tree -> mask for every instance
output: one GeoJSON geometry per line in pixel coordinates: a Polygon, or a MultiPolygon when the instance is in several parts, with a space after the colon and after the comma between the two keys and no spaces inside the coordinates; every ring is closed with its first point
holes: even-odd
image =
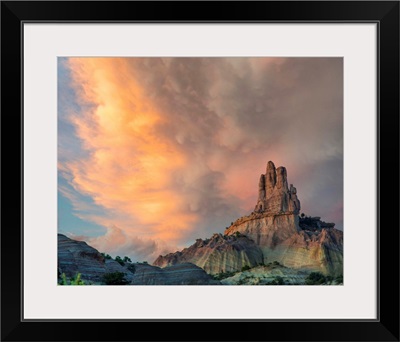
{"type": "Polygon", "coordinates": [[[125,277],[126,274],[121,272],[111,272],[113,273],[108,273],[104,274],[103,278],[103,282],[107,285],[126,285],[129,283],[127,279],[125,277]]]}
{"type": "Polygon", "coordinates": [[[341,284],[343,284],[343,275],[340,275],[335,278],[336,283],[341,284]]]}
{"type": "Polygon", "coordinates": [[[273,285],[285,285],[283,278],[279,276],[278,276],[270,283],[273,285]]]}
{"type": "Polygon", "coordinates": [[[321,285],[325,283],[326,283],[326,278],[322,273],[318,272],[313,272],[309,274],[305,281],[306,285],[321,285]]]}
{"type": "Polygon", "coordinates": [[[115,261],[116,261],[122,266],[126,265],[125,264],[125,263],[120,256],[116,256],[115,261]]]}
{"type": "Polygon", "coordinates": [[[252,268],[248,265],[244,265],[246,266],[243,266],[241,270],[242,272],[248,270],[252,268]]]}
{"type": "Polygon", "coordinates": [[[128,262],[131,263],[132,261],[129,257],[125,256],[123,259],[123,262],[128,263],[128,262]]]}
{"type": "Polygon", "coordinates": [[[102,256],[106,259],[112,259],[112,258],[109,254],[101,253],[102,256]]]}

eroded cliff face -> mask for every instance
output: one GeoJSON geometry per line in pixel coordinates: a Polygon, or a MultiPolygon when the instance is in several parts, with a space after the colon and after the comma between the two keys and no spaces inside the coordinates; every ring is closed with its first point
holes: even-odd
{"type": "Polygon", "coordinates": [[[237,220],[229,227],[225,230],[224,235],[233,235],[238,232],[250,238],[259,246],[268,246],[273,247],[281,243],[298,232],[299,230],[299,220],[298,216],[294,214],[275,213],[262,212],[264,213],[252,213],[251,215],[243,217],[237,220]]]}
{"type": "Polygon", "coordinates": [[[263,263],[263,254],[261,250],[253,240],[239,234],[233,234],[229,236],[224,236],[221,234],[215,234],[209,239],[203,240],[198,238],[195,243],[189,247],[175,253],[171,253],[164,256],[159,256],[152,265],[163,267],[174,265],[186,262],[192,263],[200,267],[210,274],[216,274],[224,272],[230,272],[240,270],[246,266],[253,267],[263,263]]]}
{"type": "Polygon", "coordinates": [[[309,271],[317,271],[335,276],[343,274],[343,232],[334,228],[334,224],[321,221],[319,217],[300,219],[298,215],[300,210],[300,202],[297,196],[297,190],[292,184],[288,187],[287,172],[284,167],[276,168],[272,161],[267,164],[266,173],[261,175],[258,188],[258,198],[254,212],[247,216],[241,217],[225,230],[224,236],[216,234],[210,239],[204,241],[200,239],[190,247],[178,252],[159,257],[153,264],[162,267],[178,264],[184,262],[190,262],[195,264],[212,274],[230,271],[239,271],[246,265],[253,267],[261,263],[267,264],[276,261],[285,266],[295,269],[303,269],[309,271]]]}
{"type": "Polygon", "coordinates": [[[263,255],[263,262],[268,263],[276,261],[288,267],[298,269],[298,268],[321,272],[325,274],[338,275],[343,274],[343,232],[333,228],[323,228],[319,230],[298,230],[298,216],[291,214],[283,214],[260,217],[260,213],[237,221],[225,231],[225,235],[232,235],[239,232],[256,242],[262,251],[263,255]]]}

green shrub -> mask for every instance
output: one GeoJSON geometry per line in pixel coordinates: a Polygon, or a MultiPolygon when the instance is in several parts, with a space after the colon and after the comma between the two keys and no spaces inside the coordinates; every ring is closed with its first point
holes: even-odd
{"type": "Polygon", "coordinates": [[[103,278],[103,282],[107,285],[126,285],[129,283],[127,279],[125,277],[126,274],[122,272],[111,272],[113,273],[108,273],[104,274],[103,278]]]}
{"type": "Polygon", "coordinates": [[[283,278],[278,276],[279,277],[274,277],[276,278],[272,281],[274,284],[275,285],[285,285],[285,281],[284,283],[283,278]]]}
{"type": "Polygon", "coordinates": [[[61,275],[61,279],[59,283],[57,284],[62,285],[68,285],[68,283],[65,273],[62,273],[61,275]]]}
{"type": "Polygon", "coordinates": [[[120,256],[116,256],[115,261],[117,262],[122,266],[126,265],[125,264],[125,263],[120,256]]]}
{"type": "Polygon", "coordinates": [[[336,283],[341,284],[343,283],[343,275],[340,275],[335,278],[336,283]]]}
{"type": "Polygon", "coordinates": [[[252,268],[248,265],[244,265],[246,266],[243,266],[241,270],[242,272],[248,270],[250,270],[252,268]]]}
{"type": "Polygon", "coordinates": [[[66,273],[62,273],[60,283],[59,281],[59,285],[85,285],[85,283],[81,278],[81,273],[77,273],[75,276],[68,280],[65,274],[66,273]]]}
{"type": "Polygon", "coordinates": [[[75,277],[71,278],[70,283],[70,285],[85,285],[85,282],[81,279],[81,275],[82,274],[78,273],[77,274],[75,277]]]}
{"type": "Polygon", "coordinates": [[[129,257],[125,256],[123,259],[123,262],[126,263],[131,263],[132,261],[129,257]]]}
{"type": "Polygon", "coordinates": [[[275,266],[281,266],[281,265],[278,261],[274,261],[272,264],[275,266]]]}
{"type": "Polygon", "coordinates": [[[239,279],[237,283],[237,285],[242,285],[246,283],[246,280],[249,278],[242,278],[244,279],[239,279]]]}
{"type": "Polygon", "coordinates": [[[220,280],[231,277],[231,276],[235,275],[235,272],[220,272],[222,273],[212,275],[212,277],[216,280],[220,280]]]}
{"type": "Polygon", "coordinates": [[[278,276],[274,278],[275,279],[271,281],[270,284],[273,285],[285,285],[283,278],[279,276],[278,276]]]}
{"type": "Polygon", "coordinates": [[[102,256],[106,259],[112,259],[112,258],[109,254],[101,253],[102,256]]]}
{"type": "Polygon", "coordinates": [[[326,277],[326,281],[327,283],[331,283],[334,279],[335,278],[329,275],[327,276],[326,277]]]}
{"type": "Polygon", "coordinates": [[[326,278],[322,273],[318,272],[311,272],[305,280],[306,285],[321,285],[326,283],[326,278]]]}

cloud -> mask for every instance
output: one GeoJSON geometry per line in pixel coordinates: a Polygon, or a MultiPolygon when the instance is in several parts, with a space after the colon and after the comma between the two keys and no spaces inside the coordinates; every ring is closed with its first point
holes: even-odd
{"type": "Polygon", "coordinates": [[[65,62],[71,73],[72,85],[79,109],[68,116],[82,150],[73,157],[66,146],[61,146],[60,169],[73,188],[80,193],[91,198],[102,211],[86,218],[108,227],[119,226],[119,236],[111,235],[106,239],[118,241],[122,233],[132,242],[128,247],[139,249],[142,241],[162,241],[173,246],[183,246],[197,237],[204,237],[215,231],[220,231],[236,218],[251,211],[255,205],[259,175],[264,171],[268,159],[288,168],[289,183],[295,183],[305,212],[341,223],[343,135],[343,80],[342,59],[338,58],[70,58],[65,62]]]}

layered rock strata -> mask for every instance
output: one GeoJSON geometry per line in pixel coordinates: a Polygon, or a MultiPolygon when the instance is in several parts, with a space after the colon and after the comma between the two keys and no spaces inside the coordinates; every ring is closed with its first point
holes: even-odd
{"type": "Polygon", "coordinates": [[[220,285],[220,282],[213,279],[201,268],[191,263],[183,263],[163,268],[161,268],[145,264],[135,264],[135,271],[134,276],[131,282],[132,285],[220,285]]]}
{"type": "Polygon", "coordinates": [[[263,255],[261,250],[254,241],[238,233],[227,236],[220,234],[215,234],[209,239],[203,240],[198,238],[195,243],[189,247],[177,252],[168,254],[164,256],[160,256],[154,261],[153,265],[163,267],[188,262],[192,263],[200,267],[210,274],[215,274],[240,270],[246,266],[253,267],[258,265],[263,262],[263,255]]]}
{"type": "Polygon", "coordinates": [[[68,279],[73,277],[80,273],[82,278],[86,283],[93,284],[102,284],[103,276],[108,273],[120,272],[125,274],[125,279],[132,285],[216,285],[221,284],[209,275],[201,268],[191,263],[185,263],[161,269],[161,268],[145,264],[132,263],[128,263],[123,266],[114,260],[110,259],[106,259],[95,249],[84,242],[71,239],[62,234],[58,234],[58,278],[64,272],[68,279]]]}

